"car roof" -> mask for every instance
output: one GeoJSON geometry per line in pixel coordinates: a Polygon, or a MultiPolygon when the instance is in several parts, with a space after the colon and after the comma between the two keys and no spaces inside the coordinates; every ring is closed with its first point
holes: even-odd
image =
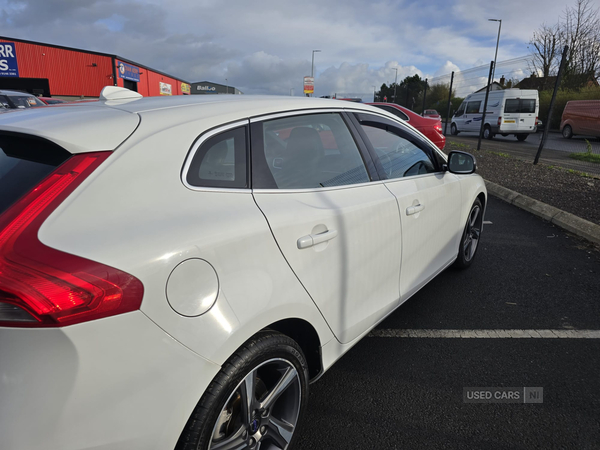
{"type": "Polygon", "coordinates": [[[158,119],[162,129],[200,120],[213,124],[225,123],[287,111],[330,109],[364,110],[382,112],[372,106],[329,99],[281,96],[223,95],[187,95],[185,96],[152,97],[115,100],[102,100],[86,102],[58,104],[43,108],[32,108],[22,111],[18,114],[3,114],[0,118],[0,132],[5,131],[30,134],[51,140],[72,153],[107,150],[113,150],[132,134],[144,117],[158,119]]]}

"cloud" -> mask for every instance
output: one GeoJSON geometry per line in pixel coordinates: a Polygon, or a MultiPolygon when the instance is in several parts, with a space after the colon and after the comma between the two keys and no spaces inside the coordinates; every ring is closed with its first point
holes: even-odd
{"type": "Polygon", "coordinates": [[[478,0],[432,0],[426,3],[409,0],[376,0],[366,3],[362,0],[262,0],[255,2],[240,0],[181,0],[174,2],[162,0],[0,0],[0,27],[2,35],[116,54],[190,81],[211,80],[222,83],[226,80],[245,92],[288,94],[292,87],[298,95],[302,90],[302,77],[309,74],[312,49],[323,50],[315,55],[316,91],[321,96],[337,92],[356,93],[372,93],[372,86],[394,81],[396,66],[399,80],[408,75],[439,76],[452,71],[489,63],[495,52],[497,28],[488,18],[503,18],[499,61],[528,53],[526,45],[530,35],[544,21],[551,23],[557,20],[564,6],[561,0],[547,0],[542,8],[534,2],[507,0],[502,3],[482,3],[478,0]]]}

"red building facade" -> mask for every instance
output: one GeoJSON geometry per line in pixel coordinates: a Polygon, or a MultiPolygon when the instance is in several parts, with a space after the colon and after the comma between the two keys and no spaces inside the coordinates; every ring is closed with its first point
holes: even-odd
{"type": "Polygon", "coordinates": [[[145,96],[174,95],[185,95],[190,93],[190,85],[185,81],[118,56],[5,37],[0,37],[0,46],[6,46],[6,52],[0,51],[0,64],[6,56],[4,65],[0,65],[0,89],[12,89],[24,91],[39,95],[72,98],[98,98],[103,87],[112,85],[124,87],[134,90],[145,96]],[[17,70],[3,71],[1,67],[17,67],[17,70]]]}

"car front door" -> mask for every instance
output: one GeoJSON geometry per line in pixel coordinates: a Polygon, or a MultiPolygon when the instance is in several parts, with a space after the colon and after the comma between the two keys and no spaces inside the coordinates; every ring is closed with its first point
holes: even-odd
{"type": "Polygon", "coordinates": [[[465,131],[474,132],[479,132],[481,124],[482,113],[480,113],[480,110],[482,102],[480,101],[469,101],[466,106],[465,115],[465,120],[464,127],[465,131]]]}
{"type": "Polygon", "coordinates": [[[464,117],[466,102],[463,101],[459,107],[455,112],[453,118],[452,116],[452,121],[456,126],[459,132],[460,131],[464,131],[464,121],[465,121],[464,117]]]}
{"type": "Polygon", "coordinates": [[[253,193],[256,203],[265,216],[284,257],[325,318],[339,341],[345,343],[357,338],[399,304],[399,278],[401,251],[400,222],[396,200],[374,170],[368,152],[360,150],[341,112],[292,114],[281,117],[252,120],[251,131],[253,193]]]}
{"type": "Polygon", "coordinates": [[[357,113],[355,116],[366,140],[370,151],[375,153],[374,158],[380,165],[387,179],[385,183],[397,199],[402,229],[402,256],[400,280],[401,295],[404,300],[412,295],[434,276],[446,267],[456,258],[462,230],[460,221],[461,201],[461,189],[458,177],[442,169],[443,158],[434,147],[417,135],[390,120],[369,114],[357,113]]]}

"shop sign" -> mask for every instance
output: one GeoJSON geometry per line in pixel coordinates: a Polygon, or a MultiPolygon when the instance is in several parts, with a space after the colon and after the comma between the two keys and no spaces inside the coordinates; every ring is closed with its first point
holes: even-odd
{"type": "Polygon", "coordinates": [[[118,62],[118,72],[120,78],[136,82],[140,82],[140,72],[138,67],[128,64],[122,62],[118,62]]]}
{"type": "Polygon", "coordinates": [[[172,88],[171,84],[163,83],[164,82],[159,82],[160,88],[160,95],[172,95],[172,88]]]}
{"type": "Polygon", "coordinates": [[[313,94],[314,92],[314,77],[305,76],[304,79],[304,93],[307,94],[313,94]]]}
{"type": "Polygon", "coordinates": [[[19,77],[15,46],[14,43],[0,43],[0,76],[13,77],[19,77]]]}
{"type": "Polygon", "coordinates": [[[181,83],[181,90],[182,94],[186,95],[190,95],[191,93],[191,85],[190,85],[186,83],[181,83]]]}

